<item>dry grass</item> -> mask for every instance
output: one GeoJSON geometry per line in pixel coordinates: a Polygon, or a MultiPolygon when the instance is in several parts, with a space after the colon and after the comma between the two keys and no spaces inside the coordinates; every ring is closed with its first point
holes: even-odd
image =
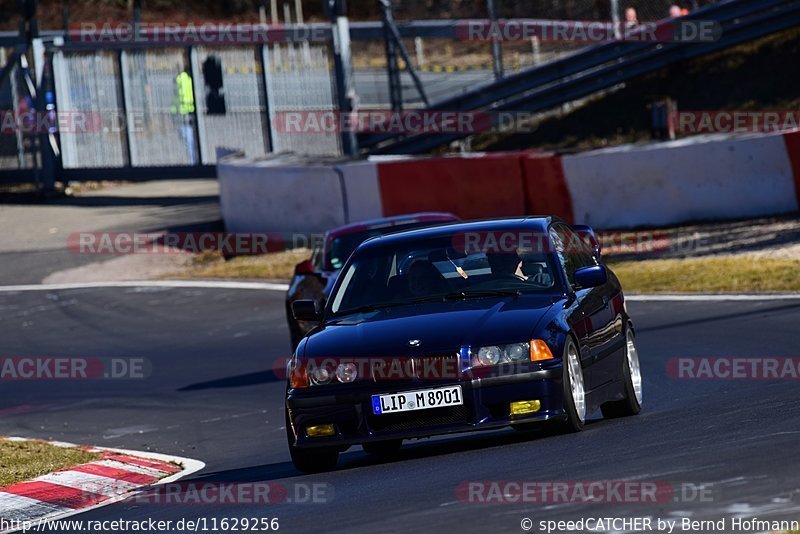
{"type": "MultiPolygon", "coordinates": [[[[615,261],[610,257],[608,263],[620,279],[626,291],[632,293],[749,293],[772,292],[800,292],[800,259],[773,259],[742,256],[726,256],[689,259],[658,259],[642,261],[615,261]]],[[[311,250],[305,249],[294,249],[287,251],[252,257],[241,257],[226,261],[217,254],[205,254],[197,256],[189,270],[168,276],[173,279],[220,279],[287,280],[291,278],[296,264],[310,257],[311,250]]]]}
{"type": "Polygon", "coordinates": [[[800,292],[800,260],[784,259],[756,259],[743,256],[733,257],[713,257],[696,259],[633,261],[608,263],[619,278],[626,292],[633,293],[749,293],[772,292],[800,292]]]}
{"type": "Polygon", "coordinates": [[[296,264],[311,257],[310,249],[300,248],[258,256],[237,257],[227,261],[220,255],[216,253],[209,253],[201,254],[196,257],[192,266],[185,271],[169,275],[170,279],[256,279],[287,280],[292,277],[296,264]]]}
{"type": "Polygon", "coordinates": [[[16,483],[32,479],[57,470],[92,461],[101,458],[100,454],[92,453],[76,448],[64,448],[38,442],[26,442],[0,441],[0,488],[16,483]]]}

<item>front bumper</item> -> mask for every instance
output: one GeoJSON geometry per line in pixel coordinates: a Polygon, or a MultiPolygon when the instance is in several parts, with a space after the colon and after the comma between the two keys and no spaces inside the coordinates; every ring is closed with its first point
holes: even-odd
{"type": "Polygon", "coordinates": [[[509,425],[566,418],[562,403],[562,368],[560,363],[553,367],[510,375],[439,382],[367,383],[333,386],[340,390],[313,391],[317,388],[289,390],[286,403],[296,439],[295,447],[344,447],[365,442],[426,437],[436,435],[502,427],[509,425]],[[411,391],[460,384],[464,400],[464,405],[398,413],[377,415],[372,412],[372,395],[411,391]],[[512,417],[509,413],[509,402],[535,399],[541,402],[541,409],[533,414],[512,417]],[[334,436],[309,438],[304,431],[307,426],[333,424],[336,432],[334,436]]]}

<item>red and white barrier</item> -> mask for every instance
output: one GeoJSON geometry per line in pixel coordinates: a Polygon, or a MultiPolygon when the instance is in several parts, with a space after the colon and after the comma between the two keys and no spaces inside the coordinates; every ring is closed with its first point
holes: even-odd
{"type": "Polygon", "coordinates": [[[624,146],[563,156],[539,152],[482,153],[443,157],[379,157],[357,162],[328,163],[291,158],[254,162],[226,159],[218,165],[223,215],[230,231],[321,232],[347,222],[424,211],[449,211],[466,220],[517,215],[556,215],[570,222],[594,225],[598,228],[623,228],[675,224],[691,221],[765,216],[797,211],[800,204],[800,131],[770,135],[696,137],[666,143],[624,146]]]}

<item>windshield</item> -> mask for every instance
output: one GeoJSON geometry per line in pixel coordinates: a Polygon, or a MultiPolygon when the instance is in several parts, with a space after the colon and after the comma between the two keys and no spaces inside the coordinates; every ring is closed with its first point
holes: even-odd
{"type": "Polygon", "coordinates": [[[331,313],[340,314],[426,302],[536,293],[551,293],[560,291],[560,282],[557,276],[552,255],[543,252],[516,248],[500,250],[468,250],[463,246],[457,246],[453,236],[404,244],[398,248],[383,247],[360,253],[346,269],[340,285],[331,301],[331,313]]]}
{"type": "Polygon", "coordinates": [[[330,270],[337,270],[341,269],[355,249],[364,241],[370,238],[392,232],[427,226],[431,226],[445,221],[414,221],[406,223],[382,226],[345,234],[334,238],[330,242],[329,256],[328,266],[330,270]]]}

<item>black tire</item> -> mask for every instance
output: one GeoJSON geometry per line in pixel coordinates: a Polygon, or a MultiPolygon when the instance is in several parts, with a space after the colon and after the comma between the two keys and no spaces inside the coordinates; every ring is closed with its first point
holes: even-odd
{"type": "Polygon", "coordinates": [[[397,454],[401,450],[403,439],[392,439],[394,440],[389,440],[363,443],[362,446],[363,450],[368,454],[383,457],[390,457],[397,454]]]}
{"type": "Polygon", "coordinates": [[[292,462],[299,471],[306,473],[315,473],[327,471],[334,469],[338,461],[339,453],[339,448],[311,448],[305,449],[294,446],[294,441],[295,437],[287,412],[285,417],[286,425],[287,442],[292,462]]]}
{"type": "Polygon", "coordinates": [[[563,363],[563,376],[562,380],[563,388],[563,405],[568,419],[561,424],[561,429],[565,432],[580,432],[584,427],[586,416],[586,402],[584,385],[583,370],[580,360],[580,354],[578,346],[570,335],[565,343],[564,352],[562,359],[563,363]],[[573,373],[577,372],[581,374],[575,376],[581,381],[578,387],[576,379],[576,388],[580,388],[583,398],[579,400],[575,398],[576,394],[573,393],[573,379],[570,370],[570,360],[573,360],[571,365],[577,365],[577,369],[573,368],[573,373]]]}
{"type": "Polygon", "coordinates": [[[621,400],[608,402],[601,405],[601,411],[604,417],[610,419],[636,415],[640,413],[641,409],[641,372],[639,367],[638,351],[636,347],[634,332],[630,324],[626,330],[626,356],[623,361],[623,389],[625,397],[621,400]],[[637,398],[636,387],[631,366],[631,357],[630,350],[634,351],[633,357],[635,361],[634,365],[638,367],[639,394],[637,398]]]}

